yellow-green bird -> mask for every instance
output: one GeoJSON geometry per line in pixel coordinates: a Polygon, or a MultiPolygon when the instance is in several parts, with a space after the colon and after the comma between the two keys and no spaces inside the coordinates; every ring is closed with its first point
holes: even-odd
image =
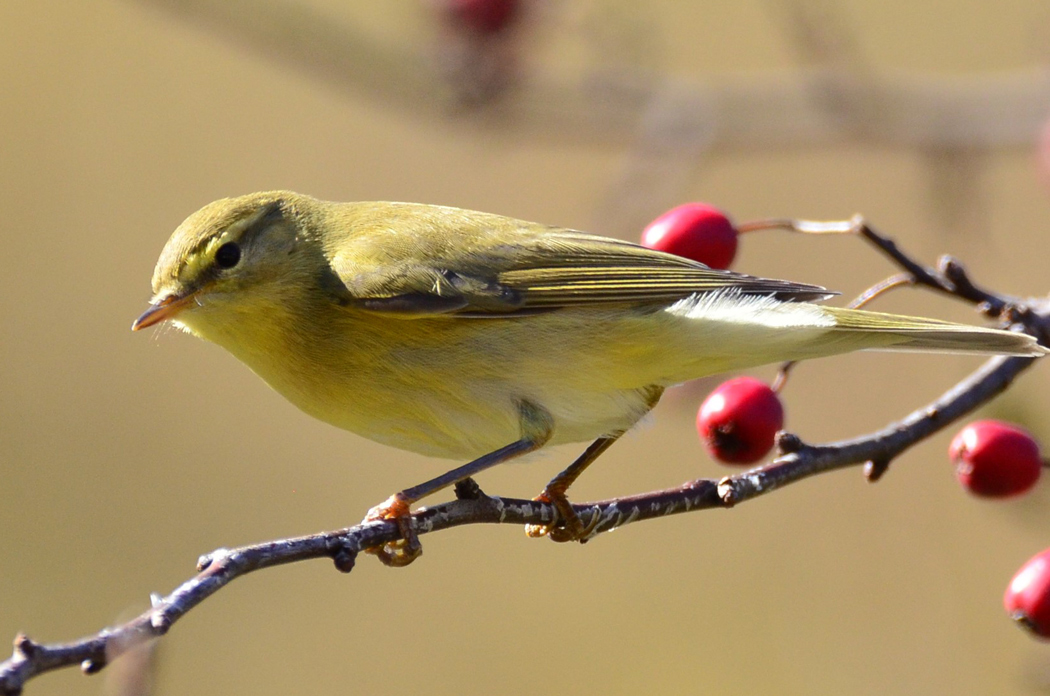
{"type": "MultiPolygon", "coordinates": [[[[132,326],[138,330],[165,320],[227,349],[300,409],[326,422],[400,449],[470,462],[435,479],[400,492],[370,513],[371,518],[397,518],[404,532],[410,503],[496,464],[551,444],[594,441],[583,455],[547,486],[540,498],[554,502],[561,516],[558,538],[578,538],[586,531],[565,499],[565,490],[586,466],[653,407],[665,387],[697,377],[776,361],[804,359],[866,349],[1040,355],[1046,351],[1027,335],[924,319],[813,305],[830,294],[821,287],[715,270],[693,261],[626,242],[485,213],[431,205],[384,202],[334,203],[276,190],[214,201],[186,219],[166,244],[154,271],[152,305],[132,326]]],[[[418,555],[418,541],[379,554],[387,563],[402,564],[418,555]]],[[[552,531],[554,526],[531,529],[537,535],[552,531]]]]}

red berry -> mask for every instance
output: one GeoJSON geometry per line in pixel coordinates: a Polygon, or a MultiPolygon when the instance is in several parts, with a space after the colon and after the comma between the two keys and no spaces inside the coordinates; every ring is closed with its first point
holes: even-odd
{"type": "Polygon", "coordinates": [[[697,416],[697,429],[709,452],[716,458],[724,463],[749,464],[762,459],[772,449],[776,434],[783,426],[783,408],[778,397],[766,383],[751,377],[738,377],[723,383],[708,396],[701,406],[697,416]]]}
{"type": "Polygon", "coordinates": [[[949,455],[955,466],[955,473],[960,483],[974,494],[987,497],[1005,497],[1024,493],[1036,483],[1041,474],[1042,462],[1038,444],[1029,433],[1013,425],[993,420],[985,420],[969,424],[954,437],[949,448],[949,455]]]}
{"type": "Polygon", "coordinates": [[[723,212],[712,206],[702,203],[688,203],[669,210],[650,223],[643,232],[641,242],[643,246],[692,259],[715,269],[727,269],[733,261],[737,247],[737,231],[723,212]]]}
{"type": "Polygon", "coordinates": [[[1012,617],[1039,637],[1050,638],[1050,549],[1047,549],[1028,560],[1013,577],[1004,595],[1004,607],[1012,617]]]}
{"type": "Polygon", "coordinates": [[[456,25],[479,34],[498,34],[512,25],[520,13],[520,0],[443,0],[445,4],[450,17],[456,25]]]}

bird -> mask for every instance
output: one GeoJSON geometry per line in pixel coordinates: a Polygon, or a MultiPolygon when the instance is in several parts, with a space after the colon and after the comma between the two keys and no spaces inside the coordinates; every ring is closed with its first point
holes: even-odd
{"type": "Polygon", "coordinates": [[[322,421],[395,448],[466,463],[424,483],[404,489],[371,510],[366,518],[396,520],[404,539],[374,551],[387,565],[408,565],[422,550],[408,522],[412,503],[493,466],[558,443],[591,442],[582,455],[549,482],[537,499],[551,503],[559,515],[552,524],[529,527],[530,535],[566,540],[585,539],[587,529],[568,503],[566,492],[582,471],[655,406],[665,388],[695,378],[779,361],[809,359],[860,350],[960,352],[1036,356],[1047,351],[1022,333],[817,304],[833,294],[820,286],[724,271],[625,241],[493,214],[435,205],[393,202],[329,202],[289,191],[269,191],[216,200],[191,215],[176,229],[164,247],[153,273],[151,306],[132,324],[136,331],[165,321],[226,349],[299,409],[322,421]]]}

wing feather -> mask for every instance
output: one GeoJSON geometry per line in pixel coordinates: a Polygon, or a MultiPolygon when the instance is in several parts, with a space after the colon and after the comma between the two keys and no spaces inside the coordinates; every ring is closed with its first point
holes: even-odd
{"type": "Polygon", "coordinates": [[[692,295],[730,290],[743,295],[772,296],[785,301],[820,300],[834,294],[818,286],[757,277],[709,268],[689,259],[649,249],[633,243],[458,209],[385,203],[385,217],[368,216],[372,229],[345,241],[331,263],[343,294],[340,301],[372,311],[408,317],[443,315],[468,317],[521,316],[563,308],[623,304],[643,306],[669,304],[692,295]]]}

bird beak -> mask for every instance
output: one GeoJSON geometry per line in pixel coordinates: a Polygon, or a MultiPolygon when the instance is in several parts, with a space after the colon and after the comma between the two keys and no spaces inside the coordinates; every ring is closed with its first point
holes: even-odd
{"type": "Polygon", "coordinates": [[[156,302],[139,317],[134,322],[131,328],[135,331],[149,327],[175,316],[187,306],[195,301],[195,293],[190,293],[184,296],[169,295],[156,302]]]}

